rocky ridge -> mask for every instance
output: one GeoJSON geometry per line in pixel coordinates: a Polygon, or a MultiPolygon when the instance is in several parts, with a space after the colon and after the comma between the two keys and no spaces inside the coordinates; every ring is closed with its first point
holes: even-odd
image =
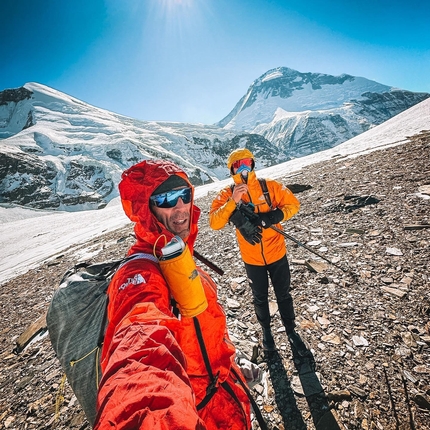
{"type": "MultiPolygon", "coordinates": [[[[287,240],[298,331],[309,347],[315,364],[308,358],[300,359],[289,346],[272,296],[273,328],[278,351],[268,358],[255,348],[261,340],[259,327],[253,312],[250,293],[232,227],[217,232],[210,229],[206,220],[214,193],[198,200],[202,213],[197,251],[226,271],[222,277],[208,269],[219,286],[219,298],[226,310],[231,335],[241,350],[267,373],[266,383],[256,384],[253,393],[271,429],[430,429],[430,280],[429,273],[430,251],[430,173],[429,168],[430,132],[423,132],[405,144],[353,158],[340,158],[307,167],[293,176],[281,178],[287,186],[307,185],[306,190],[297,194],[302,206],[299,214],[285,224],[286,231],[302,243],[334,262],[338,267],[328,264],[302,247],[287,240]]],[[[47,336],[42,336],[17,355],[12,352],[20,335],[44,313],[63,273],[79,260],[79,255],[97,252],[94,262],[121,257],[134,241],[131,225],[84,244],[73,247],[37,269],[15,278],[1,286],[1,315],[0,332],[3,351],[0,355],[3,370],[0,376],[0,424],[7,429],[90,429],[89,425],[67,382],[57,417],[56,404],[62,373],[47,336]]]]}

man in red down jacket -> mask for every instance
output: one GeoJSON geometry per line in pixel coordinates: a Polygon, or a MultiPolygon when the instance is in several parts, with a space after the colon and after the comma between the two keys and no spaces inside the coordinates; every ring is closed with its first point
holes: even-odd
{"type": "MultiPolygon", "coordinates": [[[[210,429],[250,429],[250,402],[241,384],[244,380],[235,362],[235,349],[228,336],[225,313],[217,301],[216,286],[207,273],[197,267],[208,305],[206,309],[195,317],[175,316],[168,284],[162,274],[157,259],[139,258],[127,262],[116,273],[109,287],[108,326],[102,351],[102,376],[97,399],[97,416],[94,429],[147,429],[151,430],[210,429]],[[200,331],[207,353],[206,363],[198,338],[200,331]]],[[[142,253],[160,256],[162,247],[176,235],[182,238],[192,253],[198,230],[197,225],[200,209],[193,204],[193,188],[185,173],[173,163],[167,161],[149,160],[136,164],[123,173],[119,188],[122,203],[125,213],[135,224],[136,243],[129,249],[128,255],[142,253]]]]}

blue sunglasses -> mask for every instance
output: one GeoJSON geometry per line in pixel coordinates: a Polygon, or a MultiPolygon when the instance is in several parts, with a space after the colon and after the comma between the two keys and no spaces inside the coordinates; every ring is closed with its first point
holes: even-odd
{"type": "Polygon", "coordinates": [[[180,197],[185,205],[191,202],[191,198],[192,194],[191,192],[191,188],[181,188],[183,189],[173,190],[165,193],[154,195],[155,196],[150,196],[150,200],[153,205],[159,208],[172,208],[176,206],[180,197]]]}

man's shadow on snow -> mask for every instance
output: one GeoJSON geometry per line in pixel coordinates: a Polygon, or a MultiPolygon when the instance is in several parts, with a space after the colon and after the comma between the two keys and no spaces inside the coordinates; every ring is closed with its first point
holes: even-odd
{"type": "MultiPolygon", "coordinates": [[[[308,349],[305,354],[299,355],[298,351],[292,346],[293,360],[301,384],[303,395],[306,399],[316,430],[341,430],[342,428],[335,418],[330,409],[327,397],[315,372],[315,360],[311,351],[308,349]]],[[[291,423],[296,423],[296,427],[301,430],[307,428],[296,402],[291,384],[288,378],[279,353],[276,351],[267,354],[267,362],[272,384],[275,394],[275,400],[283,420],[285,428],[291,427],[291,423]]]]}

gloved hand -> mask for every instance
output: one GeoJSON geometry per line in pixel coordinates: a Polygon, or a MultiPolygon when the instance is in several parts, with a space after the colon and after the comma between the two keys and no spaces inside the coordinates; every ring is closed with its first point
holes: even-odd
{"type": "Polygon", "coordinates": [[[281,209],[277,208],[277,209],[268,212],[262,213],[258,213],[259,220],[259,224],[265,229],[269,228],[271,225],[279,223],[283,219],[284,215],[281,209]]]}
{"type": "Polygon", "coordinates": [[[261,226],[252,224],[249,220],[247,220],[239,210],[235,210],[229,219],[235,226],[239,231],[246,241],[253,245],[261,242],[262,235],[262,231],[261,226]]]}

